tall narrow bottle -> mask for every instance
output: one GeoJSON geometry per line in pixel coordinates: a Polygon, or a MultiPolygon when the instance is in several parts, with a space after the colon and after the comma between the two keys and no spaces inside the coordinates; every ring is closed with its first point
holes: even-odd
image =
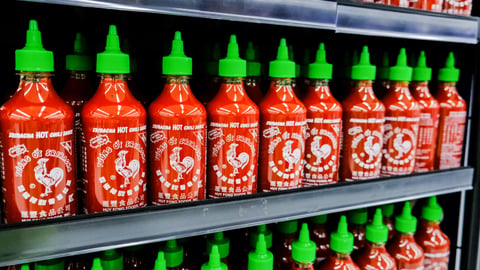
{"type": "Polygon", "coordinates": [[[330,250],[329,246],[330,242],[330,236],[327,230],[327,214],[323,215],[319,215],[311,218],[309,220],[311,230],[310,231],[310,239],[315,242],[316,246],[316,259],[314,265],[315,269],[317,269],[321,262],[330,256],[330,250]]]}
{"type": "Polygon", "coordinates": [[[407,65],[407,59],[406,50],[402,48],[398,56],[396,65],[391,67],[389,71],[389,76],[391,83],[391,89],[383,99],[386,110],[383,144],[383,154],[381,175],[386,176],[408,174],[412,173],[414,170],[420,112],[420,108],[419,104],[410,93],[409,84],[412,78],[412,68],[407,65]]]}
{"type": "Polygon", "coordinates": [[[329,85],[329,81],[332,77],[332,65],[326,62],[326,54],[323,43],[321,43],[317,52],[317,57],[315,62],[309,65],[308,78],[310,83],[303,102],[307,110],[307,128],[305,148],[305,153],[304,186],[314,186],[324,184],[336,183],[338,180],[340,144],[342,120],[342,106],[331,94],[329,85]]]}
{"type": "Polygon", "coordinates": [[[232,34],[228,48],[227,57],[219,61],[219,75],[223,80],[219,91],[213,100],[207,104],[208,118],[208,161],[207,170],[209,179],[208,186],[208,194],[209,198],[229,197],[233,196],[256,193],[257,189],[257,168],[259,121],[259,109],[247,95],[244,88],[243,79],[246,75],[246,61],[240,58],[236,36],[232,34]]]}
{"type": "Polygon", "coordinates": [[[368,217],[368,212],[366,208],[361,208],[348,212],[348,216],[349,230],[354,236],[354,254],[360,250],[365,246],[366,242],[365,236],[366,230],[366,225],[368,217]]]}
{"type": "Polygon", "coordinates": [[[275,254],[274,259],[274,269],[283,270],[290,270],[293,263],[293,260],[291,255],[292,243],[297,238],[298,222],[297,220],[292,220],[279,223],[277,229],[279,234],[274,239],[273,253],[275,254]]]}
{"type": "Polygon", "coordinates": [[[342,103],[344,112],[343,121],[343,140],[341,166],[341,179],[344,181],[352,181],[373,178],[380,176],[381,162],[381,153],[383,142],[383,132],[385,112],[385,107],[377,98],[374,93],[372,87],[372,82],[375,78],[376,72],[376,67],[370,64],[368,47],[364,46],[360,59],[358,64],[352,67],[351,76],[354,84],[350,93],[342,103]]]}
{"type": "Polygon", "coordinates": [[[53,54],[42,47],[41,35],[36,21],[31,20],[27,33],[25,48],[15,51],[15,67],[20,73],[20,81],[18,89],[11,99],[0,108],[0,116],[3,193],[3,211],[5,222],[9,223],[75,215],[77,211],[75,159],[74,124],[74,111],[56,93],[51,82],[51,77],[54,70],[53,54]]]}
{"type": "Polygon", "coordinates": [[[147,160],[146,145],[147,141],[146,132],[146,113],[144,107],[133,97],[128,88],[126,77],[130,68],[128,55],[120,51],[119,40],[115,26],[111,24],[107,38],[105,53],[98,53],[96,71],[101,74],[101,80],[97,92],[83,107],[81,115],[84,133],[84,142],[85,147],[83,155],[86,197],[84,205],[86,213],[104,212],[141,207],[146,205],[146,166],[147,160]]]}
{"type": "Polygon", "coordinates": [[[207,254],[211,254],[212,250],[213,252],[213,247],[217,247],[218,248],[219,256],[220,259],[223,264],[230,268],[229,263],[228,257],[230,253],[230,239],[227,237],[225,237],[223,232],[217,232],[210,236],[207,240],[207,254]]]}
{"type": "Polygon", "coordinates": [[[454,67],[455,58],[451,51],[446,61],[445,67],[439,70],[438,79],[439,83],[437,92],[435,96],[440,106],[440,115],[438,129],[437,147],[435,157],[435,169],[446,169],[459,167],[461,163],[466,116],[466,111],[467,107],[466,103],[461,96],[457,93],[456,83],[459,79],[460,70],[454,67]]]}
{"type": "Polygon", "coordinates": [[[201,200],[205,198],[206,129],[207,117],[205,107],[194,97],[189,84],[189,78],[192,74],[192,59],[185,56],[180,32],[176,32],[172,45],[172,51],[170,55],[163,58],[163,73],[166,77],[166,83],[161,94],[149,107],[149,133],[150,145],[149,150],[151,182],[149,187],[150,199],[153,204],[166,204],[180,202],[201,200]]]}
{"type": "Polygon", "coordinates": [[[296,96],[292,88],[292,81],[295,77],[295,62],[288,60],[288,50],[285,39],[281,39],[276,60],[270,62],[269,75],[272,79],[269,90],[260,104],[261,117],[260,162],[260,187],[262,192],[281,190],[302,187],[305,143],[306,123],[306,108],[296,96]]]}

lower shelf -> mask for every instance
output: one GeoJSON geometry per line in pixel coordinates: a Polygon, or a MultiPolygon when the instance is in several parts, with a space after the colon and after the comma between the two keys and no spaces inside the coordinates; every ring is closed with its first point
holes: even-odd
{"type": "Polygon", "coordinates": [[[79,216],[70,218],[0,226],[0,266],[9,265],[94,252],[111,248],[117,248],[197,235],[269,223],[370,206],[462,191],[472,189],[474,168],[468,167],[456,169],[363,181],[352,183],[341,183],[333,185],[279,192],[216,200],[210,200],[189,204],[153,207],[123,212],[79,216]]]}

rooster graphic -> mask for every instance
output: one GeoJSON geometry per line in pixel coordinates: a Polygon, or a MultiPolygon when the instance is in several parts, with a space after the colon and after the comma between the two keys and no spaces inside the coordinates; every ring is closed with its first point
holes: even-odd
{"type": "Polygon", "coordinates": [[[64,176],[64,172],[61,168],[57,167],[50,170],[50,172],[47,171],[46,164],[49,160],[48,158],[41,158],[37,161],[37,165],[34,169],[34,174],[36,181],[43,185],[45,188],[45,192],[41,196],[45,196],[52,192],[52,187],[57,185],[63,180],[64,176]]]}
{"type": "Polygon", "coordinates": [[[250,158],[249,157],[248,153],[244,152],[241,153],[237,156],[236,150],[238,146],[238,144],[237,143],[234,143],[230,144],[229,149],[226,154],[227,154],[227,160],[228,162],[234,169],[233,173],[229,176],[234,176],[238,174],[238,170],[239,168],[243,169],[248,163],[250,158]]]}
{"type": "Polygon", "coordinates": [[[292,145],[294,141],[292,140],[286,140],[285,145],[282,149],[283,158],[289,165],[285,172],[288,172],[292,170],[294,166],[300,159],[301,154],[301,150],[297,148],[292,153],[292,145]]]}
{"type": "Polygon", "coordinates": [[[140,162],[137,160],[131,160],[127,166],[127,163],[125,157],[128,152],[127,150],[122,150],[118,153],[116,161],[115,162],[115,166],[116,172],[124,178],[124,186],[131,183],[129,179],[133,178],[138,174],[140,167],[140,162]]]}
{"type": "Polygon", "coordinates": [[[322,160],[330,155],[332,150],[332,147],[328,144],[321,145],[320,142],[321,138],[320,136],[315,136],[311,145],[311,151],[313,154],[317,159],[313,164],[318,165],[322,163],[322,160]]]}
{"type": "Polygon", "coordinates": [[[170,161],[170,165],[178,174],[178,178],[173,181],[177,182],[181,179],[183,179],[183,174],[185,173],[186,174],[190,172],[193,168],[194,164],[194,160],[192,157],[188,156],[184,157],[182,161],[180,158],[180,152],[182,149],[182,147],[176,147],[172,149],[173,153],[169,156],[170,161]]]}
{"type": "Polygon", "coordinates": [[[397,134],[394,140],[393,145],[394,149],[397,150],[398,153],[395,159],[399,159],[400,158],[405,154],[409,152],[412,148],[412,142],[408,140],[403,141],[404,134],[397,134]]]}
{"type": "Polygon", "coordinates": [[[368,136],[364,144],[364,149],[366,153],[367,153],[369,157],[366,161],[368,163],[372,162],[377,156],[380,152],[380,144],[378,143],[373,143],[374,136],[368,136]]]}

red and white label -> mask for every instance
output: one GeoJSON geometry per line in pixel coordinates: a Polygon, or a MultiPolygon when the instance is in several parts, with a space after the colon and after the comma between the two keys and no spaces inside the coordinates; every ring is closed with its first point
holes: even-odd
{"type": "Polygon", "coordinates": [[[441,252],[439,253],[425,253],[425,258],[424,262],[425,270],[448,270],[449,257],[450,253],[448,252],[441,252]]]}
{"type": "Polygon", "coordinates": [[[436,141],[438,124],[439,114],[438,115],[438,108],[435,113],[422,112],[420,116],[418,137],[417,142],[416,156],[415,165],[415,172],[422,172],[429,171],[433,170],[434,166],[434,161],[436,141]]]}
{"type": "Polygon", "coordinates": [[[440,158],[438,162],[438,169],[442,169],[455,168],[460,166],[461,162],[463,143],[466,115],[466,111],[451,111],[440,121],[439,130],[439,144],[440,158]]]}

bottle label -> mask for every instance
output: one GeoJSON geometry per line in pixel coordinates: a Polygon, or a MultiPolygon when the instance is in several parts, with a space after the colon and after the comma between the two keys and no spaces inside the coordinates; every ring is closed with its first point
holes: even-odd
{"type": "Polygon", "coordinates": [[[141,207],[146,205],[146,164],[147,160],[146,151],[146,125],[132,126],[119,124],[118,126],[95,128],[85,128],[85,135],[86,151],[83,156],[86,170],[85,174],[86,178],[86,194],[85,211],[88,213],[113,211],[141,207]]]}
{"type": "Polygon", "coordinates": [[[218,121],[209,123],[208,140],[208,158],[209,189],[208,193],[211,198],[227,197],[241,195],[256,193],[257,171],[258,139],[259,128],[257,120],[246,117],[243,122],[218,121]]]}
{"type": "Polygon", "coordinates": [[[292,119],[292,117],[286,121],[278,121],[270,118],[276,118],[273,116],[266,116],[262,122],[261,146],[262,188],[263,192],[282,190],[301,187],[302,183],[304,163],[305,133],[306,135],[306,117],[302,115],[292,119]]]}
{"type": "Polygon", "coordinates": [[[399,263],[398,270],[423,270],[425,269],[424,266],[416,266],[418,267],[412,266],[407,266],[407,264],[405,264],[399,263]]]}
{"type": "Polygon", "coordinates": [[[342,159],[342,163],[343,167],[342,172],[342,178],[346,181],[360,180],[379,177],[381,165],[381,151],[383,139],[383,130],[384,118],[346,118],[344,129],[344,146],[343,144],[344,153],[342,159]]]}
{"type": "Polygon", "coordinates": [[[466,111],[449,111],[447,115],[440,121],[439,130],[439,148],[440,158],[438,162],[438,169],[442,169],[455,168],[460,166],[462,154],[463,143],[466,115],[466,111]]]}
{"type": "Polygon", "coordinates": [[[425,260],[424,264],[425,266],[425,270],[448,270],[449,257],[450,253],[448,252],[443,252],[439,253],[425,253],[425,260]]]}
{"type": "Polygon", "coordinates": [[[438,122],[439,116],[438,109],[422,109],[422,112],[420,116],[418,136],[417,143],[416,155],[415,160],[415,172],[424,172],[433,170],[434,166],[435,149],[436,145],[438,122]]]}
{"type": "Polygon", "coordinates": [[[451,14],[470,16],[471,14],[472,4],[472,0],[445,0],[444,9],[443,7],[443,12],[451,14]]]}
{"type": "Polygon", "coordinates": [[[311,118],[307,118],[307,125],[306,142],[305,163],[304,180],[303,184],[306,186],[312,186],[337,182],[338,174],[339,146],[341,129],[341,118],[337,119],[311,118]]]}
{"type": "Polygon", "coordinates": [[[206,128],[204,123],[199,124],[185,125],[180,123],[176,124],[170,124],[165,122],[165,124],[158,123],[151,125],[150,140],[152,175],[153,180],[150,185],[153,204],[165,204],[201,200],[205,199],[205,162],[206,128]]]}
{"type": "Polygon", "coordinates": [[[415,153],[417,140],[419,117],[411,117],[397,116],[399,117],[385,116],[386,121],[385,126],[384,137],[382,169],[381,174],[383,176],[399,175],[412,173],[414,169],[415,159],[415,153]]]}
{"type": "Polygon", "coordinates": [[[19,128],[22,132],[3,130],[2,149],[2,174],[4,181],[3,187],[5,208],[5,216],[6,222],[17,222],[76,215],[76,183],[74,151],[74,142],[73,127],[65,129],[57,129],[49,123],[50,130],[44,130],[28,127],[19,128]],[[32,130],[31,133],[24,130],[32,130]]]}

